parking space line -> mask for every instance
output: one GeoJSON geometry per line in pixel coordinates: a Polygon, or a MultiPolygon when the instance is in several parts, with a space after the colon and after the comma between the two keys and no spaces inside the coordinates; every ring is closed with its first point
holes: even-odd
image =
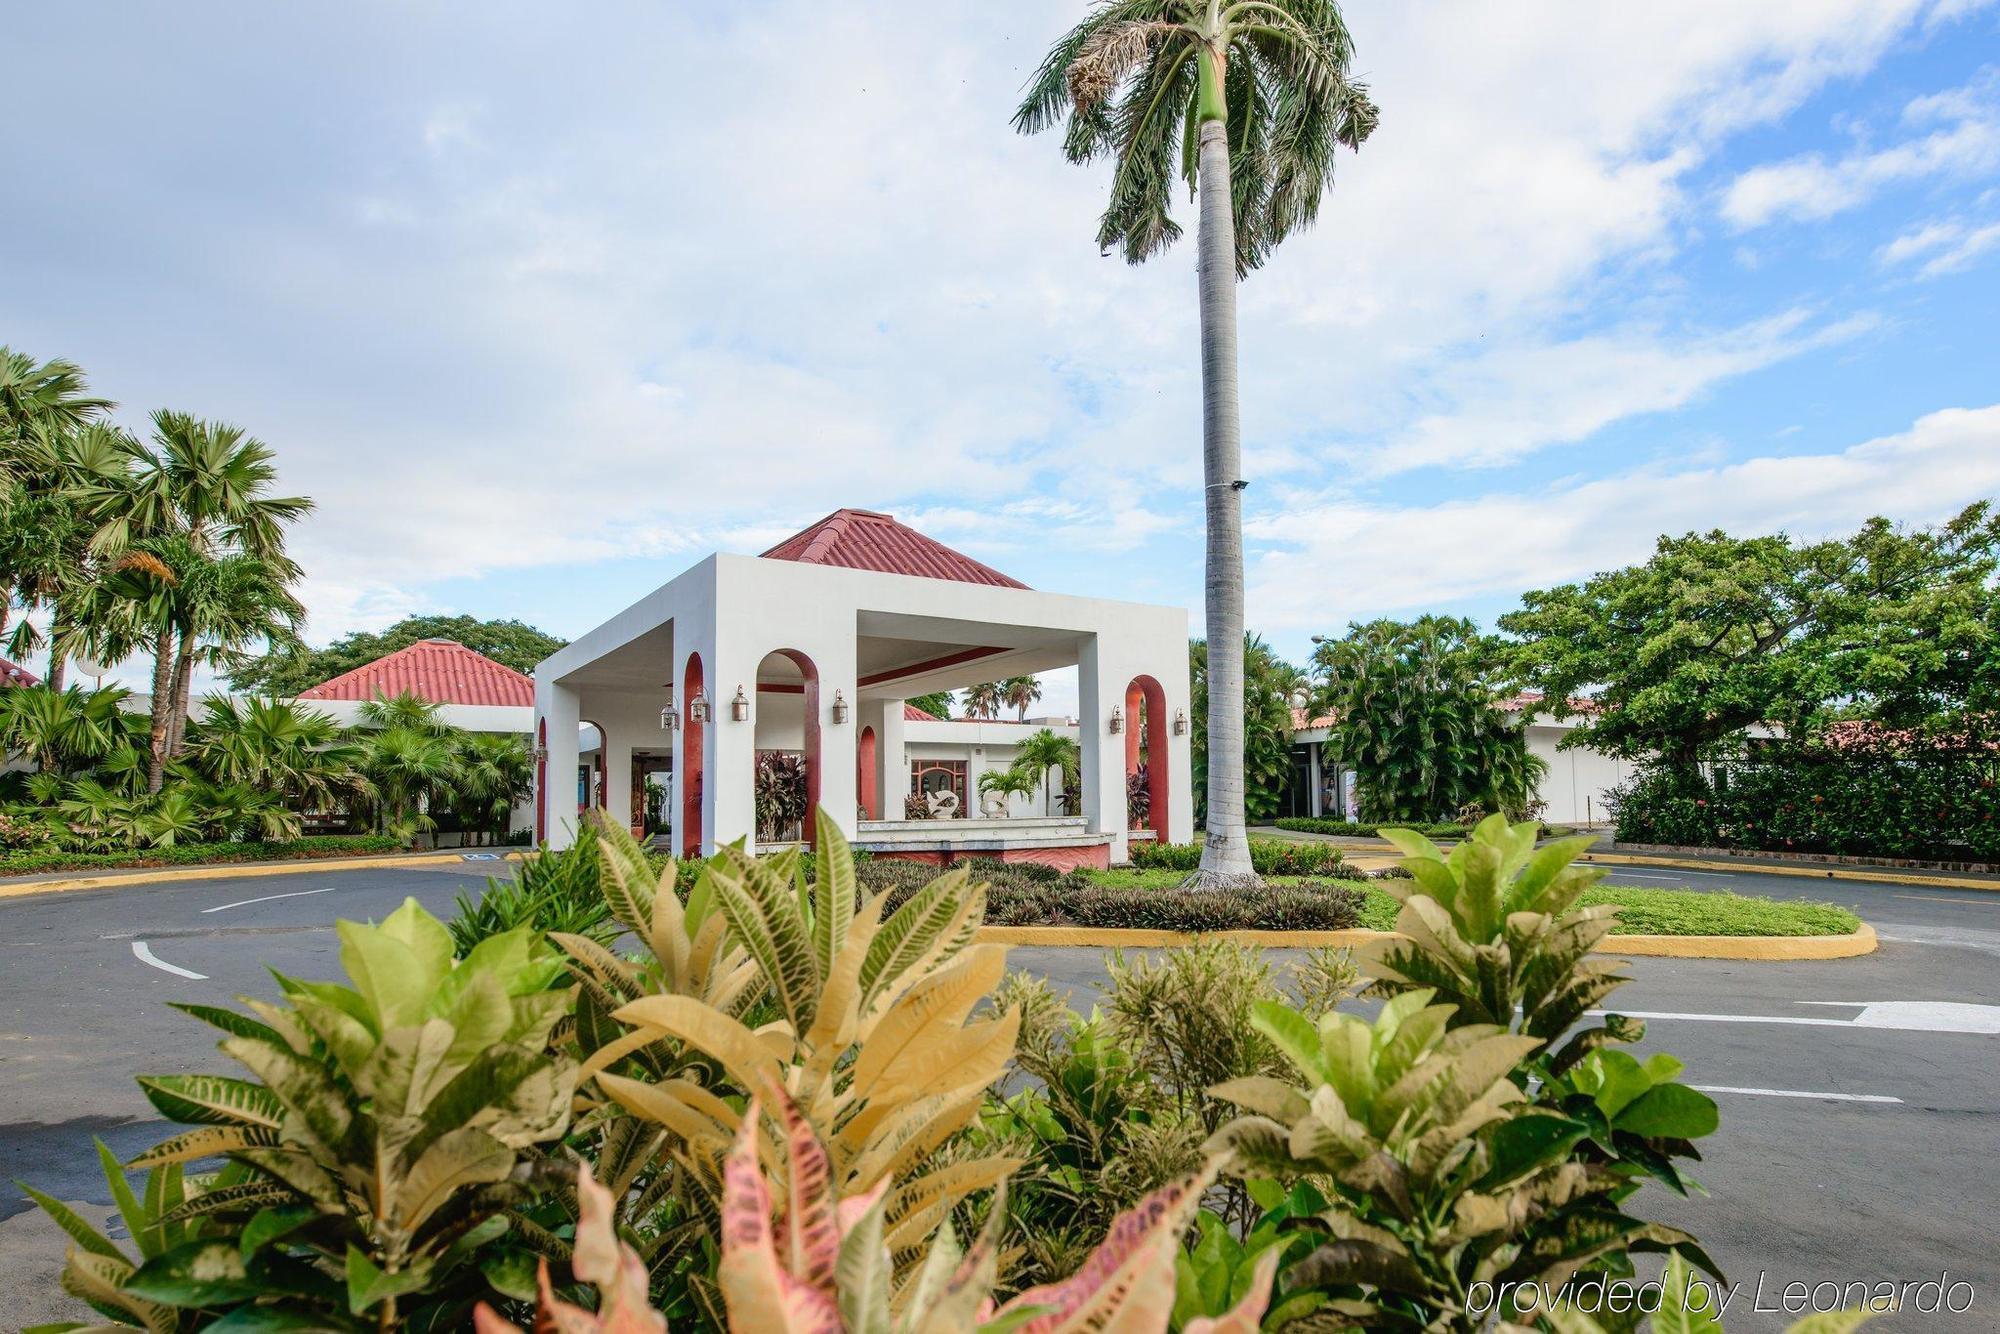
{"type": "Polygon", "coordinates": [[[144,963],[171,974],[193,980],[208,980],[206,975],[168,963],[156,957],[151,951],[146,941],[138,940],[133,942],[131,947],[134,955],[144,963]]]}
{"type": "Polygon", "coordinates": [[[1787,1098],[1840,1101],[1879,1104],[1903,1104],[1902,1098],[1885,1095],[1771,1089],[1765,1088],[1705,1085],[1690,1085],[1701,1092],[1787,1098]]]}
{"type": "Polygon", "coordinates": [[[227,909],[286,898],[305,896],[328,892],[332,892],[335,887],[330,886],[317,889],[277,894],[238,901],[200,910],[205,914],[222,911],[227,909]]]}

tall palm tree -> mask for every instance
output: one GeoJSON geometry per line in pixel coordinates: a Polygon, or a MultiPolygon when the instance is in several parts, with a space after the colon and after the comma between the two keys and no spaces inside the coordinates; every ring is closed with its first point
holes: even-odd
{"type": "Polygon", "coordinates": [[[1041,698],[1042,690],[1037,678],[1031,675],[1007,677],[998,683],[1004,704],[1017,709],[1017,721],[1025,721],[1027,709],[1041,698]]]}
{"type": "Polygon", "coordinates": [[[310,499],[269,495],[276,478],[273,450],[236,427],[162,409],[154,414],[151,444],[130,443],[131,476],[116,486],[87,486],[81,494],[98,524],[90,548],[124,570],[151,576],[138,605],[154,663],[149,788],[156,791],[182,731],[192,666],[203,654],[225,655],[261,638],[281,643],[297,619],[283,591],[299,574],[284,553],[284,528],[313,508],[310,499]],[[265,612],[246,632],[244,609],[259,600],[265,612]],[[224,565],[237,557],[264,564],[261,577],[247,564],[224,565]],[[226,578],[235,592],[226,598],[217,582],[226,578]],[[247,590],[262,587],[254,599],[247,590]]]}
{"type": "Polygon", "coordinates": [[[996,719],[999,715],[1003,702],[1000,683],[989,682],[969,687],[965,690],[963,703],[967,717],[977,719],[996,719]]]}
{"type": "Polygon", "coordinates": [[[1063,146],[1071,162],[1112,159],[1114,179],[1096,239],[1105,252],[1117,248],[1135,265],[1164,250],[1181,234],[1169,211],[1176,173],[1196,190],[1200,206],[1197,263],[1202,350],[1208,676],[1207,838],[1194,886],[1255,883],[1245,828],[1243,780],[1243,575],[1235,279],[1255,267],[1292,232],[1311,224],[1332,181],[1337,146],[1358,147],[1376,127],[1378,110],[1351,73],[1353,47],[1338,6],[1330,0],[1103,0],[1089,17],[1058,41],[1032,79],[1013,122],[1025,134],[1066,123],[1063,146]]]}

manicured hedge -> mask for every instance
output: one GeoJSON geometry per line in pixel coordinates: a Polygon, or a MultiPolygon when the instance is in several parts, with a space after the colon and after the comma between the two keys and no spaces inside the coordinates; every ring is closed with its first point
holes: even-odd
{"type": "Polygon", "coordinates": [[[1378,836],[1381,827],[1408,828],[1433,839],[1449,838],[1454,839],[1463,837],[1467,832],[1466,826],[1453,822],[1440,822],[1424,824],[1390,824],[1386,826],[1334,819],[1305,817],[1283,817],[1272,822],[1276,827],[1289,831],[1362,838],[1378,836]]]}
{"type": "MultiPolygon", "coordinates": [[[[1344,867],[1344,855],[1340,849],[1328,844],[1252,838],[1250,842],[1252,864],[1257,873],[1266,876],[1352,876],[1352,872],[1344,867]]],[[[1198,843],[1166,844],[1136,841],[1129,845],[1131,866],[1142,869],[1167,869],[1190,873],[1199,867],[1202,848],[1198,843]]]]}
{"type": "Polygon", "coordinates": [[[1648,769],[1612,795],[1616,837],[1622,842],[1901,858],[1976,861],[2000,861],[2000,752],[1988,744],[1968,747],[1772,746],[1753,761],[1717,766],[1709,773],[1648,769]]]}
{"type": "Polygon", "coordinates": [[[71,870],[156,867],[278,860],[326,858],[397,851],[402,846],[396,839],[381,835],[319,836],[274,843],[253,842],[188,844],[126,852],[84,853],[58,851],[16,851],[0,854],[0,876],[71,870]]]}
{"type": "MultiPolygon", "coordinates": [[[[1172,886],[1126,886],[1098,883],[1093,872],[1056,873],[1047,867],[973,860],[968,866],[975,878],[987,884],[987,924],[1017,926],[1037,925],[1148,929],[1199,932],[1239,929],[1294,930],[1346,929],[1359,925],[1362,894],[1345,882],[1301,881],[1252,891],[1184,891],[1172,886]]],[[[892,891],[884,911],[892,911],[939,873],[936,867],[877,858],[858,869],[865,883],[892,891]]]]}

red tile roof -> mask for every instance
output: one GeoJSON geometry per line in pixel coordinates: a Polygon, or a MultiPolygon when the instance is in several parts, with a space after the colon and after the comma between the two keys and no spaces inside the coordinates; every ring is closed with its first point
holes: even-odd
{"type": "Polygon", "coordinates": [[[39,678],[24,668],[0,656],[0,687],[13,686],[33,686],[40,683],[39,678]]]}
{"type": "Polygon", "coordinates": [[[408,691],[433,704],[533,707],[533,679],[449,639],[425,639],[301,692],[300,699],[367,701],[379,695],[393,696],[408,691]]]}
{"type": "Polygon", "coordinates": [[[906,702],[904,706],[904,715],[905,721],[944,721],[933,714],[906,702]]]}
{"type": "Polygon", "coordinates": [[[1020,589],[1028,586],[895,521],[891,515],[844,507],[762,553],[764,558],[1020,589]]]}

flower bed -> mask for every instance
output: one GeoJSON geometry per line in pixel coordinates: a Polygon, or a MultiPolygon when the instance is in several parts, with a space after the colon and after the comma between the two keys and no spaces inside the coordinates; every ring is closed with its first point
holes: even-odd
{"type": "Polygon", "coordinates": [[[394,838],[381,835],[320,836],[275,843],[250,842],[187,844],[128,852],[90,853],[59,851],[19,850],[0,854],[0,875],[16,875],[73,870],[162,867],[281,860],[329,858],[395,852],[403,846],[394,838]]]}

